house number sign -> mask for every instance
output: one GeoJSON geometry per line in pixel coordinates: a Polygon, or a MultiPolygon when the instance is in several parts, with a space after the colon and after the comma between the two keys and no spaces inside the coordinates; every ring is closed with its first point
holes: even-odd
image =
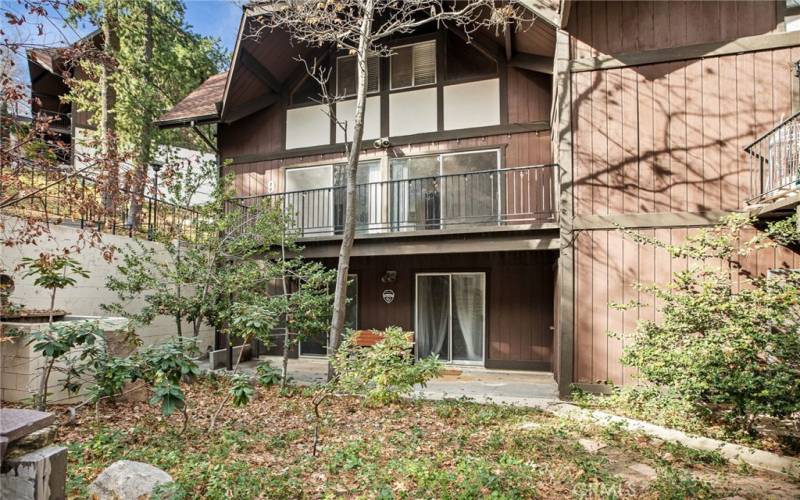
{"type": "Polygon", "coordinates": [[[387,289],[382,292],[382,297],[384,301],[388,304],[392,303],[395,297],[395,293],[392,289],[387,289]]]}

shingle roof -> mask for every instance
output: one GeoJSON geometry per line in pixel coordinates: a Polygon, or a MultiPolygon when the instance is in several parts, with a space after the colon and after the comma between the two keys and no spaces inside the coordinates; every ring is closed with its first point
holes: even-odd
{"type": "Polygon", "coordinates": [[[218,105],[222,100],[227,77],[227,71],[210,77],[156,121],[156,125],[162,128],[187,123],[191,121],[212,121],[218,119],[218,105]]]}

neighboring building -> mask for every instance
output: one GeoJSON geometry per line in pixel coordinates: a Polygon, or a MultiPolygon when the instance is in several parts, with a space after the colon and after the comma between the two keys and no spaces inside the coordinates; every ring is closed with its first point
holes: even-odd
{"type": "MultiPolygon", "coordinates": [[[[80,168],[88,164],[88,159],[92,159],[96,141],[92,136],[96,129],[91,120],[91,113],[77,108],[74,104],[66,101],[65,97],[70,91],[66,80],[68,76],[74,78],[81,78],[81,68],[68,60],[69,54],[65,47],[50,47],[52,48],[31,49],[27,52],[31,92],[31,114],[50,118],[49,139],[55,144],[64,146],[53,149],[59,159],[65,164],[80,168]]],[[[158,147],[154,160],[163,163],[171,163],[178,169],[203,161],[215,161],[215,155],[183,147],[167,147],[162,145],[158,147]]],[[[193,199],[193,205],[207,201],[216,180],[210,179],[193,199]]],[[[96,31],[81,39],[74,44],[89,42],[99,51],[102,47],[102,32],[96,31]]],[[[159,200],[172,201],[164,188],[159,186],[159,200]]],[[[134,167],[127,162],[120,165],[123,172],[134,167]]],[[[154,186],[154,172],[148,171],[150,186],[154,186]]]]}
{"type": "MultiPolygon", "coordinates": [[[[624,341],[607,332],[632,333],[638,318],[655,318],[654,308],[622,313],[608,304],[637,298],[634,281],[667,281],[671,271],[687,264],[624,239],[615,228],[621,224],[676,243],[698,228],[712,225],[724,213],[744,209],[795,188],[797,136],[785,131],[767,136],[760,164],[751,162],[744,148],[790,115],[798,102],[794,63],[800,58],[800,33],[785,31],[795,13],[781,2],[605,2],[564,2],[554,9],[545,2],[524,2],[538,18],[529,28],[505,34],[477,32],[470,44],[458,29],[444,26],[393,40],[394,56],[371,61],[364,147],[359,170],[358,232],[350,265],[354,276],[349,324],[362,330],[397,325],[415,332],[417,356],[437,352],[444,361],[498,368],[553,371],[563,394],[573,382],[593,390],[599,382],[631,383],[636,374],[619,363],[624,341]]],[[[344,134],[312,99],[319,92],[296,56],[325,60],[334,71],[330,90],[343,97],[353,93],[353,58],[326,47],[308,48],[290,44],[288,34],[275,30],[258,41],[243,36],[252,20],[245,11],[230,71],[210,78],[159,121],[163,127],[217,122],[217,147],[244,206],[263,196],[279,197],[295,215],[307,256],[335,266],[344,209],[341,170],[344,134]]],[[[743,267],[757,273],[781,267],[800,267],[797,256],[789,249],[763,251],[743,267]]],[[[300,355],[322,354],[322,340],[301,345],[300,355]]],[[[352,99],[336,104],[343,113],[354,107],[352,99]]]]}

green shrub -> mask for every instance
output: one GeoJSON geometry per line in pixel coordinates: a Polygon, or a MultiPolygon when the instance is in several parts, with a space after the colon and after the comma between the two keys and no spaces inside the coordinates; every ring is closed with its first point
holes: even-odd
{"type": "Polygon", "coordinates": [[[694,259],[700,263],[673,274],[671,283],[665,286],[649,285],[640,288],[654,295],[662,314],[659,322],[641,321],[637,328],[635,341],[626,347],[622,362],[639,369],[641,377],[653,384],[669,388],[692,406],[698,414],[723,419],[731,426],[754,433],[754,420],[761,415],[783,418],[800,410],[800,338],[797,327],[800,316],[800,281],[796,275],[790,274],[768,278],[762,277],[740,276],[738,287],[734,288],[731,275],[738,259],[766,245],[760,239],[741,241],[741,229],[751,221],[739,215],[728,218],[722,225],[688,238],[685,244],[675,246],[647,240],[667,250],[673,257],[694,259]]]}
{"type": "Polygon", "coordinates": [[[281,371],[272,366],[271,361],[262,361],[256,367],[256,373],[259,384],[266,386],[269,386],[277,384],[281,381],[281,371]]]}
{"type": "Polygon", "coordinates": [[[440,374],[442,367],[436,355],[415,361],[413,354],[413,343],[408,333],[397,327],[386,328],[384,339],[372,346],[366,348],[358,346],[353,332],[349,332],[330,361],[338,377],[337,388],[344,392],[364,395],[366,405],[386,405],[412,393],[414,385],[420,384],[424,386],[427,382],[440,374]]]}

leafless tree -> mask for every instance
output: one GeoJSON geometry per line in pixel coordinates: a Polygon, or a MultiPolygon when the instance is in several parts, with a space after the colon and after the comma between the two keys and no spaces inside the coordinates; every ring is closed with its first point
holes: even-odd
{"type": "Polygon", "coordinates": [[[346,291],[350,256],[355,233],[356,217],[356,175],[362,144],[368,76],[367,57],[374,56],[388,57],[392,52],[386,43],[390,38],[411,33],[426,25],[448,23],[465,33],[468,40],[479,29],[493,29],[499,31],[522,26],[532,18],[527,10],[515,2],[497,2],[493,0],[450,1],[446,0],[417,0],[409,1],[387,0],[276,0],[252,3],[249,8],[255,22],[245,36],[258,39],[264,34],[273,30],[286,30],[296,43],[313,47],[328,46],[347,51],[356,57],[357,76],[355,113],[349,117],[336,116],[334,103],[341,96],[330,96],[325,89],[330,70],[321,67],[315,62],[305,65],[311,75],[321,83],[323,100],[328,104],[332,119],[347,132],[348,121],[352,126],[352,136],[346,142],[346,200],[343,236],[339,254],[333,313],[329,336],[329,349],[334,352],[338,347],[345,323],[346,291]]]}

